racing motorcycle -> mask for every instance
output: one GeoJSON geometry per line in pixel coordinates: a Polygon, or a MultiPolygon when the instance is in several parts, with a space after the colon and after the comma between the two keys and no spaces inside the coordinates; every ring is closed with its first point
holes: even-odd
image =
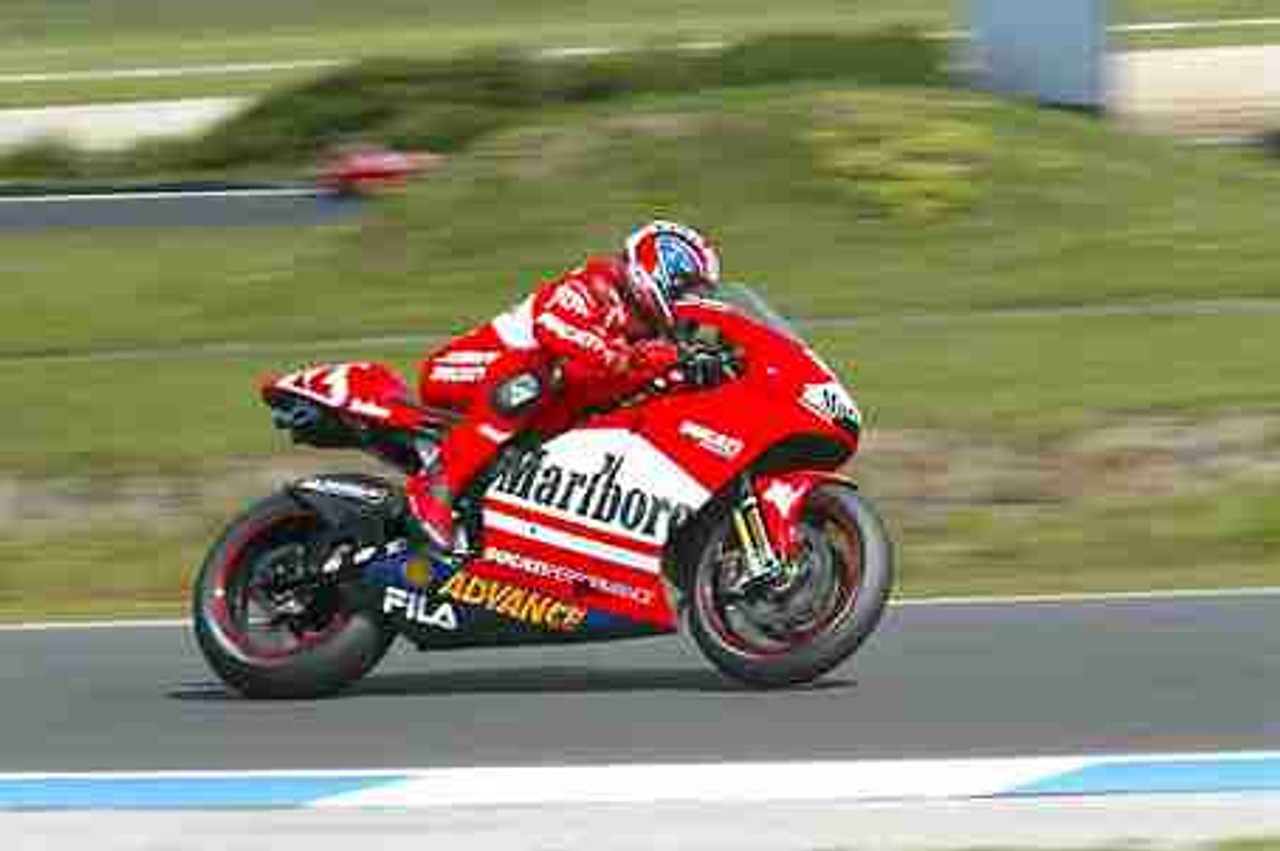
{"type": "MultiPolygon", "coordinates": [[[[197,641],[211,668],[234,690],[253,698],[319,697],[334,693],[370,672],[400,635],[422,650],[615,639],[684,630],[719,671],[752,686],[777,687],[810,682],[849,658],[877,625],[892,589],[893,550],[881,518],[853,482],[836,472],[857,450],[862,421],[858,407],[830,368],[753,290],[733,286],[715,301],[693,300],[676,305],[681,366],[704,377],[693,385],[646,389],[617,407],[595,413],[550,440],[521,435],[455,501],[460,543],[453,554],[427,556],[407,542],[407,506],[398,481],[353,472],[316,475],[290,482],[233,521],[208,553],[194,586],[193,614],[197,641]]],[[[277,426],[310,446],[364,450],[405,474],[417,471],[458,414],[413,404],[405,383],[385,365],[367,362],[319,366],[267,379],[260,390],[277,426]]]]}

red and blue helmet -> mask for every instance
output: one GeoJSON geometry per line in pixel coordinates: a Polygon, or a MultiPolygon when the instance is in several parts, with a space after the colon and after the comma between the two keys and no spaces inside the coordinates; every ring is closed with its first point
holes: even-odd
{"type": "Polygon", "coordinates": [[[674,322],[671,303],[693,290],[714,288],[720,281],[720,262],[717,250],[711,242],[695,229],[674,222],[655,220],[632,233],[626,242],[624,258],[632,295],[651,316],[662,325],[668,327],[674,322]]]}

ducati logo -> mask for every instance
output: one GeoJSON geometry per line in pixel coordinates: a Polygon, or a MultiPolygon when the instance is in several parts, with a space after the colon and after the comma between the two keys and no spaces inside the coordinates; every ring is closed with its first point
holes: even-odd
{"type": "Polygon", "coordinates": [[[732,460],[741,452],[744,446],[743,440],[716,431],[700,423],[690,420],[684,420],[679,427],[679,434],[693,441],[703,449],[726,460],[732,460]]]}

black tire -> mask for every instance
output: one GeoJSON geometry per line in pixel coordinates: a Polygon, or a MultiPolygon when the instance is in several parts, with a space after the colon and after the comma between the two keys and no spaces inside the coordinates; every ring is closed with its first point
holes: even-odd
{"type": "Polygon", "coordinates": [[[193,620],[198,644],[207,662],[223,681],[245,697],[264,699],[303,699],[329,696],[360,679],[383,658],[396,634],[385,627],[376,612],[348,611],[339,595],[328,600],[329,620],[306,635],[277,629],[275,634],[287,643],[285,647],[273,647],[250,634],[250,580],[258,564],[274,552],[301,544],[322,527],[321,517],[283,492],[259,502],[231,523],[209,553],[196,580],[193,597],[193,620]],[[287,647],[290,636],[297,644],[287,647]]]}
{"type": "Polygon", "coordinates": [[[809,683],[848,659],[877,626],[893,589],[893,550],[882,520],[867,500],[851,485],[836,481],[821,483],[810,492],[804,510],[805,523],[815,543],[825,542],[834,573],[844,574],[843,596],[835,599],[828,616],[799,635],[767,649],[753,645],[731,626],[730,605],[720,590],[724,569],[724,546],[732,547],[730,518],[723,515],[710,531],[699,555],[689,591],[686,612],[690,631],[702,652],[725,675],[754,686],[772,688],[809,683]],[[856,576],[851,576],[849,553],[839,554],[831,535],[811,531],[824,523],[836,523],[844,534],[846,550],[856,549],[856,576]]]}

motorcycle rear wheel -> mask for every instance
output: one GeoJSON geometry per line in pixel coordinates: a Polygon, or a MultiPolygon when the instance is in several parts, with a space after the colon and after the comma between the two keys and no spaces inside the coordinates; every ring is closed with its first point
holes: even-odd
{"type": "Polygon", "coordinates": [[[894,569],[892,547],[883,522],[868,501],[850,484],[828,481],[811,490],[804,508],[801,535],[805,542],[795,573],[776,588],[766,589],[761,598],[743,599],[734,590],[741,576],[742,560],[727,515],[709,534],[695,570],[687,609],[689,630],[704,655],[724,674],[755,687],[776,688],[811,682],[847,660],[876,628],[892,591],[894,569]]]}
{"type": "Polygon", "coordinates": [[[264,699],[306,699],[332,695],[364,676],[386,653],[395,637],[374,612],[350,610],[338,588],[311,590],[298,616],[282,619],[266,596],[262,582],[267,572],[278,569],[282,560],[299,559],[307,542],[322,528],[322,518],[283,492],[260,501],[230,524],[205,560],[196,580],[193,598],[193,621],[198,644],[209,665],[227,685],[246,697],[264,699]]]}

